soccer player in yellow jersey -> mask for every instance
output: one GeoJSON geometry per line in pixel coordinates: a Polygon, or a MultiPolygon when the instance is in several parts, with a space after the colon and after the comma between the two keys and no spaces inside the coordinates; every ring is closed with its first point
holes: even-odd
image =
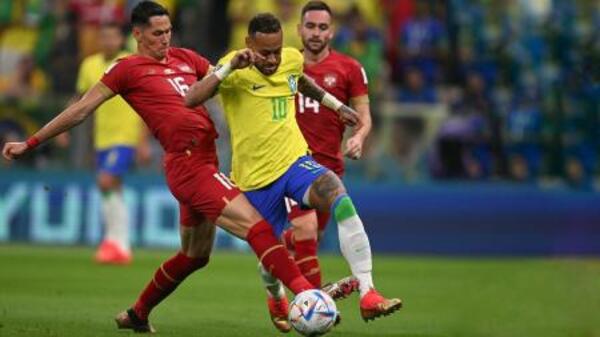
{"type": "MultiPolygon", "coordinates": [[[[115,264],[127,264],[132,260],[129,236],[129,214],[123,197],[122,186],[122,176],[129,170],[133,163],[138,149],[138,157],[143,158],[149,156],[148,146],[143,136],[145,129],[141,120],[128,104],[119,95],[102,104],[96,111],[94,123],[94,146],[97,152],[96,160],[97,170],[97,184],[102,194],[101,205],[105,227],[104,238],[95,255],[96,262],[115,264]]],[[[90,89],[98,82],[110,65],[120,58],[129,55],[121,49],[125,40],[120,26],[116,24],[108,24],[101,27],[99,36],[100,52],[84,59],[80,67],[77,83],[77,91],[81,96],[90,89]]]]}
{"type": "MultiPolygon", "coordinates": [[[[296,122],[294,98],[297,92],[314,99],[338,112],[341,119],[350,126],[360,123],[356,112],[319,87],[303,74],[303,56],[297,49],[282,47],[282,32],[279,20],[270,13],[256,15],[249,23],[246,49],[232,52],[221,59],[212,75],[205,77],[191,87],[186,96],[186,105],[193,106],[200,104],[216,93],[220,93],[230,130],[233,150],[232,178],[254,206],[274,227],[275,234],[279,237],[287,223],[287,214],[283,196],[293,199],[305,207],[330,212],[337,223],[341,250],[353,274],[359,282],[361,316],[366,320],[388,314],[400,308],[402,304],[401,299],[386,299],[375,290],[371,274],[372,268],[370,244],[362,223],[343,184],[337,175],[316,162],[308,153],[308,146],[296,122]]],[[[272,318],[277,328],[284,331],[288,328],[287,318],[282,316],[272,318]]],[[[313,232],[316,240],[317,229],[314,225],[313,232]]]]}

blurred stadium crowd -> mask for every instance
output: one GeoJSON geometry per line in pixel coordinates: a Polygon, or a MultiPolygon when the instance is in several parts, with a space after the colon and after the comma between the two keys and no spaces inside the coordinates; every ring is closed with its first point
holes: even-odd
{"type": "MultiPolygon", "coordinates": [[[[498,179],[537,183],[557,183],[590,190],[599,176],[600,134],[600,2],[590,0],[329,0],[336,15],[335,48],[356,58],[362,63],[368,75],[375,128],[364,160],[350,164],[349,174],[374,179],[402,180],[459,179],[483,180],[498,179]]],[[[26,137],[60,110],[74,94],[78,67],[82,58],[97,51],[96,36],[99,25],[118,22],[126,26],[129,13],[138,0],[0,0],[0,143],[26,137]]],[[[214,61],[228,49],[242,47],[248,20],[257,12],[272,11],[283,21],[285,44],[302,47],[296,32],[303,0],[160,0],[174,15],[174,44],[194,49],[214,61]]],[[[84,128],[60,137],[17,166],[39,168],[92,168],[90,126],[84,128]]],[[[6,161],[0,161],[0,170],[12,169],[6,161]]],[[[160,170],[159,158],[149,170],[160,170]]],[[[131,38],[127,48],[134,50],[136,45],[131,38]]]]}

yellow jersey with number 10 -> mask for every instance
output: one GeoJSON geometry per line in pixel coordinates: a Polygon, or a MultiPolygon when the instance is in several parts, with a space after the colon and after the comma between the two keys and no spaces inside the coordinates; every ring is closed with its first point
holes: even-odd
{"type": "MultiPolygon", "coordinates": [[[[235,70],[220,83],[219,91],[230,131],[232,148],[232,178],[242,191],[255,190],[266,186],[282,176],[297,159],[308,153],[308,146],[296,122],[295,97],[298,79],[303,74],[303,55],[295,48],[283,48],[279,68],[274,74],[267,76],[254,67],[235,70]]],[[[221,65],[230,61],[235,54],[235,50],[222,58],[217,64],[221,65]]]]}

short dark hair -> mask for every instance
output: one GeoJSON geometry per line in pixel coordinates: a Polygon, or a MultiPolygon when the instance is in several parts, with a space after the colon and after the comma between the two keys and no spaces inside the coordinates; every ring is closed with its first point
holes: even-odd
{"type": "Polygon", "coordinates": [[[132,12],[131,17],[131,23],[133,26],[148,25],[150,18],[154,16],[158,16],[169,15],[168,10],[159,4],[155,2],[151,1],[142,1],[135,6],[132,12]]]}
{"type": "Polygon", "coordinates": [[[310,11],[324,11],[328,12],[329,15],[332,16],[332,12],[329,6],[323,1],[314,0],[307,3],[306,3],[302,9],[302,10],[301,14],[303,19],[306,13],[310,11]]]}
{"type": "Polygon", "coordinates": [[[257,32],[264,33],[276,33],[281,31],[281,23],[277,17],[270,13],[260,13],[253,17],[249,23],[248,30],[248,34],[253,37],[257,32]]]}

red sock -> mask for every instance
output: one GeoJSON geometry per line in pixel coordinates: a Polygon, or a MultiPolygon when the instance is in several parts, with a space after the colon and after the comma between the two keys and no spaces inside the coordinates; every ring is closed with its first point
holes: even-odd
{"type": "Polygon", "coordinates": [[[294,229],[290,228],[285,230],[284,231],[282,235],[282,239],[284,243],[286,248],[291,251],[295,251],[295,243],[293,230],[294,229]]]}
{"type": "Polygon", "coordinates": [[[134,305],[133,309],[138,317],[143,320],[147,320],[151,310],[176,289],[179,284],[189,275],[193,272],[205,266],[208,262],[208,258],[195,258],[189,257],[180,252],[162,264],[156,271],[153,278],[142,292],[134,305]]]}
{"type": "Polygon", "coordinates": [[[295,241],[296,251],[295,260],[301,272],[304,276],[314,287],[319,288],[321,287],[321,274],[319,262],[317,255],[317,248],[318,244],[315,239],[308,239],[310,240],[295,241]]]}
{"type": "Polygon", "coordinates": [[[277,240],[270,225],[264,219],[252,226],[247,235],[247,241],[267,271],[280,280],[295,294],[306,290],[315,288],[302,275],[298,267],[293,261],[288,252],[280,241],[277,240]]]}

